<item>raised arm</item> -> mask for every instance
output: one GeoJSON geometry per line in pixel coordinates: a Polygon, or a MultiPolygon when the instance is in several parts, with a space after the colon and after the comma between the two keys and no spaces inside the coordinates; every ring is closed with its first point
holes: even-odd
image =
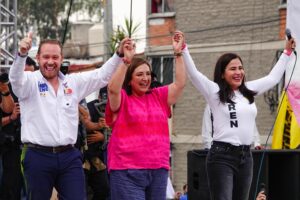
{"type": "Polygon", "coordinates": [[[132,59],[135,53],[135,50],[133,42],[130,38],[126,38],[124,39],[125,41],[123,47],[124,56],[123,61],[113,75],[108,84],[108,90],[109,104],[112,112],[114,112],[118,111],[121,103],[121,92],[126,73],[132,59]]]}
{"type": "Polygon", "coordinates": [[[180,31],[176,31],[172,39],[173,46],[175,58],[175,81],[169,85],[168,92],[168,104],[171,105],[175,104],[178,98],[181,94],[183,90],[186,83],[186,73],[184,63],[182,56],[182,47],[184,40],[184,35],[180,31]]]}
{"type": "Polygon", "coordinates": [[[197,90],[203,94],[206,99],[207,99],[210,93],[214,93],[218,92],[219,88],[217,84],[214,82],[210,80],[203,74],[199,71],[198,71],[194,62],[191,56],[187,47],[187,45],[183,50],[183,55],[184,63],[186,68],[187,74],[189,78],[197,90]]]}
{"type": "Polygon", "coordinates": [[[28,36],[21,40],[19,44],[19,48],[18,53],[15,59],[13,64],[10,69],[9,75],[9,79],[11,83],[14,94],[15,94],[19,97],[21,97],[25,95],[29,95],[29,93],[24,86],[26,80],[26,76],[24,71],[26,59],[29,51],[31,49],[32,43],[32,33],[29,33],[28,36]]]}
{"type": "Polygon", "coordinates": [[[252,81],[247,82],[246,84],[248,88],[261,94],[268,90],[274,86],[279,83],[287,67],[289,60],[294,49],[296,45],[294,38],[290,38],[292,39],[286,41],[286,45],[284,51],[275,65],[271,71],[268,75],[262,78],[252,81]]]}

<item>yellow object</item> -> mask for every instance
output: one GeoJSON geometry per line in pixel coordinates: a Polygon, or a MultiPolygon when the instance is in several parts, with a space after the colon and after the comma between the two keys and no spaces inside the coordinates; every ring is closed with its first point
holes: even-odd
{"type": "Polygon", "coordinates": [[[282,101],[280,109],[278,112],[278,116],[275,123],[273,132],[272,149],[293,149],[297,148],[300,144],[300,128],[299,124],[298,124],[292,109],[288,100],[288,97],[285,92],[284,92],[281,97],[281,101],[280,102],[282,101]]]}

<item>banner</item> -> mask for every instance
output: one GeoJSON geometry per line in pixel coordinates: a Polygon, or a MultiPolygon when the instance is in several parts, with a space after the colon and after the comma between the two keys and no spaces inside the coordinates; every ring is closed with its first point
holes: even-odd
{"type": "Polygon", "coordinates": [[[295,55],[294,57],[289,64],[289,66],[286,72],[285,83],[286,85],[288,80],[290,80],[291,74],[292,76],[291,81],[288,87],[287,91],[290,103],[293,111],[296,117],[298,124],[300,124],[300,63],[299,58],[300,50],[300,25],[299,21],[300,17],[300,5],[299,0],[288,0],[287,3],[287,23],[286,27],[290,29],[292,33],[292,36],[295,38],[296,42],[296,51],[299,52],[297,55],[297,60],[295,59],[295,55]],[[292,72],[295,62],[296,61],[296,65],[294,71],[292,72]]]}
{"type": "MultiPolygon", "coordinates": [[[[300,144],[300,66],[299,55],[292,54],[288,67],[286,71],[285,80],[285,88],[287,88],[287,92],[283,92],[279,105],[281,106],[278,111],[278,115],[275,124],[273,134],[272,149],[293,149],[297,148],[300,144]]],[[[296,51],[300,53],[300,25],[299,21],[300,17],[300,7],[299,0],[287,0],[287,22],[286,27],[290,29],[292,34],[296,41],[296,51]]]]}
{"type": "Polygon", "coordinates": [[[298,147],[300,143],[300,127],[298,123],[291,107],[290,102],[286,93],[283,93],[279,104],[280,105],[280,110],[278,110],[278,115],[275,124],[273,134],[272,149],[294,149],[298,147]]]}

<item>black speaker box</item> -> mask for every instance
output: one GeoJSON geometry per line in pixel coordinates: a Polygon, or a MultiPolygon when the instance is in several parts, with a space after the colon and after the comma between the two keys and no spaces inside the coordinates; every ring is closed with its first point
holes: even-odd
{"type": "MultiPolygon", "coordinates": [[[[268,200],[300,200],[300,150],[264,150],[256,151],[252,151],[254,163],[253,172],[253,178],[250,193],[249,200],[255,200],[256,194],[256,190],[260,190],[261,184],[264,184],[266,191],[268,200]],[[260,175],[258,175],[259,169],[260,171],[260,175]]],[[[188,152],[188,200],[210,200],[209,190],[207,181],[206,166],[205,164],[207,152],[206,150],[193,150],[188,152]]]]}

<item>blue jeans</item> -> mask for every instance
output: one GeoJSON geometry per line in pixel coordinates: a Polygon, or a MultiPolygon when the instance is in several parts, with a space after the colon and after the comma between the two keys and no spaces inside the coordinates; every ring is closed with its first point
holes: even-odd
{"type": "Polygon", "coordinates": [[[127,170],[111,170],[110,175],[111,200],[166,200],[166,191],[168,174],[168,170],[164,169],[129,169],[127,170]]]}
{"type": "Polygon", "coordinates": [[[233,146],[227,143],[218,142],[214,142],[207,156],[206,164],[207,170],[209,187],[212,200],[248,200],[252,180],[253,172],[253,161],[252,154],[249,148],[244,149],[233,146]]]}
{"type": "Polygon", "coordinates": [[[68,150],[58,153],[52,153],[30,148],[24,149],[25,153],[24,159],[22,163],[23,165],[26,182],[27,190],[27,200],[37,200],[50,199],[52,192],[54,186],[58,192],[60,200],[86,200],[85,183],[84,172],[82,166],[82,156],[79,150],[72,148],[68,150]]]}

